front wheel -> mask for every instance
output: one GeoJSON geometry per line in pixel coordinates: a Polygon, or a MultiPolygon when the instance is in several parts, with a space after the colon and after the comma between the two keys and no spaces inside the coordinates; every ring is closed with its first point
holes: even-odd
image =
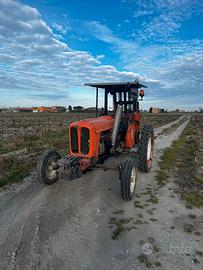
{"type": "Polygon", "coordinates": [[[152,166],[153,157],[154,153],[154,131],[152,126],[147,124],[145,124],[141,132],[141,137],[138,146],[138,153],[137,151],[138,157],[138,167],[141,172],[145,172],[145,173],[149,172],[152,166]]]}
{"type": "Polygon", "coordinates": [[[136,163],[134,159],[128,159],[125,163],[121,173],[121,193],[123,200],[130,201],[128,200],[132,200],[135,190],[137,179],[137,170],[136,163]]]}
{"type": "Polygon", "coordinates": [[[59,173],[56,166],[57,162],[61,157],[59,153],[57,151],[53,150],[49,150],[45,152],[44,152],[40,158],[37,165],[37,171],[38,179],[43,183],[48,185],[52,184],[57,181],[59,177],[59,173]]]}

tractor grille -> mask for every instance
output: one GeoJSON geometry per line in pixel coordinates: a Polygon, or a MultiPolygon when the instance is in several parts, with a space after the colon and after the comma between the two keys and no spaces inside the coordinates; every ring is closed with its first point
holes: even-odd
{"type": "Polygon", "coordinates": [[[71,144],[72,152],[74,153],[78,153],[78,132],[77,127],[72,127],[71,130],[71,144]]]}
{"type": "Polygon", "coordinates": [[[89,152],[89,148],[90,136],[89,129],[87,128],[81,128],[81,153],[84,154],[88,154],[89,152]]]}

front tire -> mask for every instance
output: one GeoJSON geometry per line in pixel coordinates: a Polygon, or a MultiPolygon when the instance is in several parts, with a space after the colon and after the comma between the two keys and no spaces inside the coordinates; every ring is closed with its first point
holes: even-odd
{"type": "Polygon", "coordinates": [[[59,178],[59,172],[58,172],[56,167],[55,166],[56,162],[61,158],[60,154],[57,151],[53,150],[47,150],[49,151],[45,151],[40,158],[37,165],[37,173],[39,181],[43,183],[48,185],[52,184],[58,180],[59,178]]]}
{"type": "Polygon", "coordinates": [[[152,166],[153,157],[154,153],[154,131],[152,126],[147,124],[145,124],[141,132],[141,138],[138,145],[138,153],[137,151],[138,157],[138,167],[141,172],[145,172],[145,173],[149,172],[152,166]]]}
{"type": "Polygon", "coordinates": [[[128,200],[132,200],[135,190],[137,179],[137,170],[136,163],[134,159],[128,159],[125,163],[121,173],[121,193],[123,200],[130,201],[128,200]]]}

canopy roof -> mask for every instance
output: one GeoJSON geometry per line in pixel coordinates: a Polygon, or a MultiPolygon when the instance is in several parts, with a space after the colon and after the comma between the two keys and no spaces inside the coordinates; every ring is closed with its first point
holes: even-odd
{"type": "Polygon", "coordinates": [[[120,91],[133,88],[147,88],[147,86],[141,84],[137,81],[132,81],[134,82],[120,82],[104,83],[86,83],[85,86],[88,86],[93,87],[106,89],[111,90],[120,90],[120,91]]]}

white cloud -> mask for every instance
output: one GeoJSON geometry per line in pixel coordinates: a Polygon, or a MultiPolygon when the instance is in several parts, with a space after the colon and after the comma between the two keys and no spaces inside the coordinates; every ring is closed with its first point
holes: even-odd
{"type": "Polygon", "coordinates": [[[53,23],[52,26],[56,31],[64,35],[66,34],[69,28],[63,25],[57,23],[53,23]]]}
{"type": "Polygon", "coordinates": [[[101,54],[103,55],[97,55],[96,58],[98,60],[105,58],[105,55],[101,54]]]}
{"type": "Polygon", "coordinates": [[[160,0],[136,0],[138,1],[127,0],[124,4],[131,4],[134,9],[132,16],[137,19],[141,19],[143,20],[142,24],[142,28],[138,32],[138,37],[142,42],[147,40],[152,41],[153,39],[157,40],[162,40],[162,41],[166,40],[170,37],[174,36],[174,34],[180,29],[182,21],[189,19],[192,14],[201,14],[203,8],[202,1],[196,0],[164,0],[166,1],[160,0]]]}
{"type": "Polygon", "coordinates": [[[183,106],[187,106],[187,103],[193,107],[198,104],[197,100],[203,100],[203,76],[202,78],[203,70],[203,41],[197,39],[180,41],[182,40],[169,40],[162,44],[150,44],[143,46],[131,40],[125,40],[118,37],[106,26],[98,22],[85,23],[85,27],[88,27],[90,34],[94,36],[94,37],[111,45],[112,51],[118,54],[121,62],[125,67],[126,70],[133,71],[138,71],[146,77],[149,78],[154,78],[150,81],[149,79],[147,81],[151,89],[146,91],[158,102],[155,102],[163,105],[161,101],[165,100],[164,104],[169,104],[174,97],[174,105],[176,106],[184,101],[183,106]],[[195,95],[191,97],[191,89],[195,89],[195,95]]]}
{"type": "Polygon", "coordinates": [[[137,56],[140,49],[139,45],[135,42],[130,40],[126,40],[119,37],[114,34],[111,30],[111,29],[104,25],[100,22],[94,21],[90,21],[92,22],[84,22],[83,27],[87,29],[88,30],[88,34],[91,35],[97,39],[112,45],[111,50],[115,53],[117,53],[120,57],[123,63],[129,63],[129,59],[130,59],[135,62],[135,58],[137,62],[137,56]]]}
{"type": "MultiPolygon", "coordinates": [[[[67,44],[57,39],[52,30],[44,21],[37,9],[31,7],[12,0],[0,0],[0,69],[0,91],[8,90],[8,93],[13,93],[20,98],[44,97],[55,96],[59,99],[68,95],[68,89],[78,86],[82,86],[87,81],[125,80],[126,81],[140,78],[146,81],[148,80],[136,73],[124,71],[118,71],[115,67],[108,65],[102,65],[100,61],[104,55],[95,57],[88,52],[72,50],[67,44]]],[[[128,44],[121,40],[111,37],[120,44],[120,49],[128,44]]],[[[108,40],[110,36],[107,29],[107,33],[102,36],[108,40]]],[[[55,24],[59,31],[65,29],[55,24]]],[[[69,91],[69,97],[74,92],[69,91]]]]}

